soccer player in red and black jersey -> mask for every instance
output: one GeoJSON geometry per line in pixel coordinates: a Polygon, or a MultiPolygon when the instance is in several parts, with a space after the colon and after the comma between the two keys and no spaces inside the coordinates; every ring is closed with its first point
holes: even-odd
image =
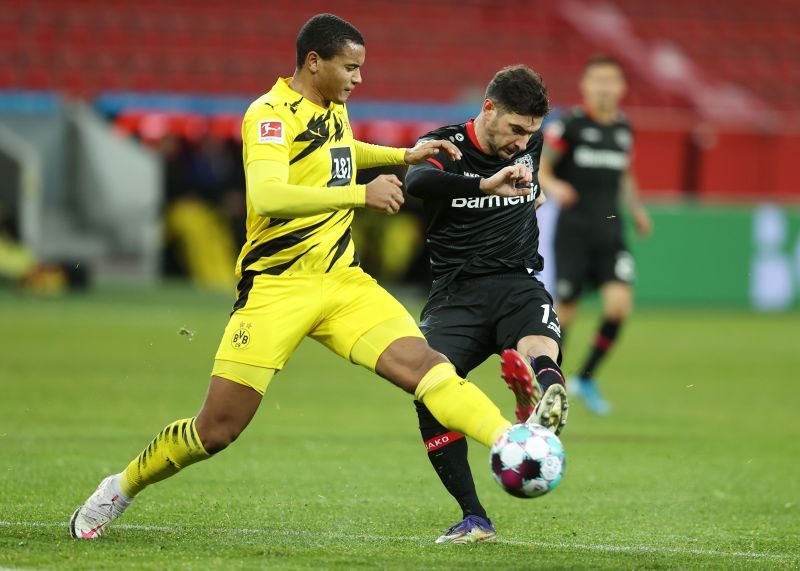
{"type": "MultiPolygon", "coordinates": [[[[538,250],[538,230],[535,207],[540,197],[537,174],[542,144],[541,123],[549,108],[547,92],[539,76],[525,66],[512,66],[499,71],[491,81],[479,116],[464,123],[442,127],[422,136],[421,141],[450,141],[461,151],[458,159],[443,153],[409,169],[406,179],[408,193],[423,199],[427,221],[426,234],[434,282],[426,305],[422,312],[420,326],[430,345],[445,355],[465,375],[493,354],[501,354],[501,374],[516,396],[516,419],[545,425],[558,434],[566,422],[567,402],[561,370],[560,329],[552,298],[535,275],[544,265],[538,250]]],[[[436,542],[469,543],[494,539],[496,530],[479,501],[467,459],[467,444],[463,436],[444,427],[423,403],[416,402],[420,428],[429,458],[446,488],[460,504],[464,519],[446,531],[436,542]]]]}
{"type": "Polygon", "coordinates": [[[623,322],[632,311],[634,264],[623,237],[623,224],[619,205],[621,192],[626,201],[640,237],[650,235],[652,223],[639,197],[638,186],[630,165],[633,141],[630,124],[618,107],[626,89],[625,74],[619,61],[606,56],[597,56],[587,63],[580,85],[584,105],[573,109],[547,127],[539,177],[544,192],[554,198],[561,207],[555,239],[558,310],[563,334],[573,321],[585,284],[598,288],[602,297],[603,318],[591,349],[570,388],[570,394],[583,400],[589,409],[598,415],[610,412],[610,405],[599,393],[594,372],[615,342],[623,322]]]}

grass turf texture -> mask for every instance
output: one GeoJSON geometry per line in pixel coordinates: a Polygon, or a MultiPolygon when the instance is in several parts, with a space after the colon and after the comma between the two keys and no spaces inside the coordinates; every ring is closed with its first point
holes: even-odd
{"type": "MultiPolygon", "coordinates": [[[[576,401],[563,437],[568,456],[567,476],[556,491],[542,499],[520,500],[506,495],[490,479],[485,448],[469,444],[478,490],[499,531],[498,543],[464,547],[433,545],[436,535],[460,518],[459,510],[440,485],[422,449],[410,396],[306,340],[272,385],[253,423],[233,446],[220,455],[144,492],[115,527],[97,543],[70,540],[66,525],[71,512],[105,475],[121,469],[167,422],[195,414],[202,401],[213,356],[232,300],[170,287],[154,292],[106,291],[54,301],[38,301],[0,294],[0,347],[0,567],[61,569],[366,568],[787,568],[800,566],[800,424],[797,420],[798,316],[716,311],[641,310],[624,331],[619,350],[600,372],[616,411],[606,419],[589,416],[576,401]],[[182,326],[196,333],[193,338],[177,333],[182,326]]],[[[514,399],[499,378],[496,357],[471,375],[511,417],[514,399]]],[[[578,368],[597,316],[589,310],[570,333],[566,371],[578,368]]]]}

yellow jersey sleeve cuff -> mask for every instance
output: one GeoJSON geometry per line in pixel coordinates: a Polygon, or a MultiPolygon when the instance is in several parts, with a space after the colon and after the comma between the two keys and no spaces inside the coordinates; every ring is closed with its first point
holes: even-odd
{"type": "Polygon", "coordinates": [[[356,208],[361,208],[365,207],[366,203],[366,185],[353,185],[353,203],[356,208]]]}
{"type": "Polygon", "coordinates": [[[394,154],[395,164],[400,165],[406,165],[405,158],[405,154],[407,150],[406,148],[393,148],[394,154]]]}

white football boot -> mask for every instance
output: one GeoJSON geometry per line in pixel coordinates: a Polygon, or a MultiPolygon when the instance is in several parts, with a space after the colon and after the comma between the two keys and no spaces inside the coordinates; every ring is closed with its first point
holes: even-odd
{"type": "Polygon", "coordinates": [[[115,474],[104,479],[89,498],[73,513],[69,526],[72,537],[80,539],[96,539],[104,533],[107,526],[121,515],[133,500],[125,497],[119,490],[118,480],[121,474],[115,474]]]}

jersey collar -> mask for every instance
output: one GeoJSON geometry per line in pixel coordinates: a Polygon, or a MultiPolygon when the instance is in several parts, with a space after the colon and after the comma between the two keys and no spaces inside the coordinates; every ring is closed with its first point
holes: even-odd
{"type": "Polygon", "coordinates": [[[309,106],[313,109],[319,111],[324,111],[333,110],[336,104],[332,102],[330,103],[328,108],[324,108],[310,101],[298,92],[291,88],[290,84],[292,77],[288,77],[284,78],[280,76],[273,87],[273,91],[282,98],[292,103],[299,101],[301,105],[309,106]]]}
{"type": "Polygon", "coordinates": [[[481,146],[478,139],[475,131],[474,122],[474,118],[470,118],[465,127],[469,139],[476,148],[483,154],[487,154],[485,150],[481,146]]]}

